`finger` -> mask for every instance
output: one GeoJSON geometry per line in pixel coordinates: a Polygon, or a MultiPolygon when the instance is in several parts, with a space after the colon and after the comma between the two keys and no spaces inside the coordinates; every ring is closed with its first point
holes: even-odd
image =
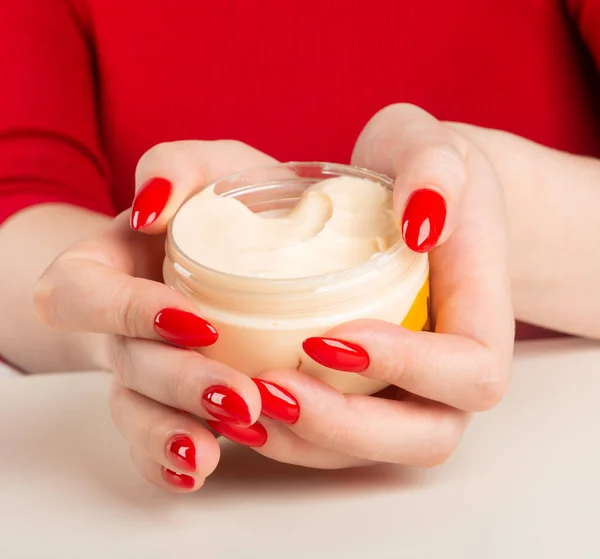
{"type": "Polygon", "coordinates": [[[336,469],[362,467],[375,464],[374,462],[325,448],[320,447],[301,438],[286,426],[268,419],[260,421],[265,427],[267,434],[265,445],[254,449],[260,454],[279,462],[305,467],[323,469],[336,469]]]}
{"type": "Polygon", "coordinates": [[[421,109],[412,105],[405,104],[388,107],[374,116],[362,132],[357,141],[352,159],[355,164],[376,170],[395,178],[394,208],[403,223],[401,228],[405,242],[413,251],[426,252],[446,240],[457,225],[460,207],[467,179],[467,171],[465,159],[466,149],[462,142],[457,139],[450,129],[444,127],[433,117],[421,109]]]}
{"type": "Polygon", "coordinates": [[[414,394],[471,412],[488,410],[497,404],[507,390],[509,368],[508,359],[478,342],[469,338],[456,335],[425,332],[413,332],[390,323],[374,320],[359,320],[344,324],[329,331],[322,337],[310,338],[302,345],[308,356],[324,366],[360,375],[377,381],[383,385],[387,384],[396,386],[414,394]]]}
{"type": "Polygon", "coordinates": [[[109,348],[110,366],[123,386],[167,406],[188,412],[205,419],[215,419],[247,426],[254,423],[259,418],[261,406],[260,395],[256,386],[251,379],[241,373],[222,364],[204,357],[196,352],[144,340],[120,337],[109,348]]]}
{"type": "Polygon", "coordinates": [[[205,478],[209,476],[217,466],[220,455],[220,447],[214,436],[193,417],[149,399],[126,388],[116,379],[111,386],[110,403],[112,418],[118,430],[131,445],[153,461],[171,470],[187,474],[197,480],[196,487],[200,486],[205,478]]]}
{"type": "Polygon", "coordinates": [[[143,155],[138,164],[136,171],[136,195],[131,212],[131,228],[153,234],[160,233],[164,231],[169,220],[189,195],[225,175],[241,170],[275,163],[276,160],[257,150],[237,141],[223,140],[219,141],[183,141],[158,144],[143,155]]]}
{"type": "MultiPolygon", "coordinates": [[[[125,223],[122,214],[103,232],[79,243],[60,256],[45,272],[36,285],[35,302],[39,315],[47,323],[55,328],[119,334],[156,340],[160,335],[173,343],[190,347],[203,347],[216,342],[216,332],[212,326],[194,317],[195,308],[187,298],[158,282],[150,281],[146,278],[161,279],[162,274],[158,265],[163,259],[157,248],[164,253],[164,241],[161,235],[158,243],[136,234],[125,223]],[[180,315],[171,309],[187,310],[193,315],[180,315]],[[155,324],[157,316],[162,324],[155,324]],[[168,313],[157,314],[166,309],[168,313]]],[[[232,141],[212,142],[189,141],[161,144],[148,151],[139,162],[137,173],[138,186],[160,176],[163,185],[168,178],[170,192],[165,208],[159,211],[156,205],[156,186],[149,185],[139,193],[132,211],[136,223],[152,221],[145,230],[152,233],[163,232],[167,222],[185,198],[193,191],[227,173],[244,168],[269,164],[275,160],[241,143],[232,141]],[[141,219],[142,205],[147,216],[141,219]]]]}
{"type": "Polygon", "coordinates": [[[121,270],[94,259],[96,254],[102,253],[104,259],[110,258],[114,234],[112,230],[104,233],[102,242],[106,249],[98,248],[96,238],[82,242],[53,262],[37,282],[34,297],[35,307],[41,319],[54,328],[66,330],[118,334],[131,337],[166,340],[172,343],[186,347],[203,347],[214,344],[219,336],[216,329],[197,314],[197,308],[183,295],[161,283],[131,276],[132,269],[121,270]]]}
{"type": "MultiPolygon", "coordinates": [[[[493,169],[479,148],[453,131],[457,148],[463,152],[467,168],[467,180],[459,206],[453,207],[457,217],[455,229],[440,249],[430,252],[432,305],[437,333],[447,336],[437,337],[424,333],[413,333],[387,325],[363,324],[364,328],[335,330],[326,334],[329,338],[339,336],[362,347],[370,346],[370,368],[365,374],[383,377],[419,394],[470,410],[488,409],[501,399],[508,385],[514,337],[514,321],[510,293],[507,226],[501,186],[493,169]],[[422,375],[423,385],[409,367],[419,372],[430,371],[430,375],[422,375]],[[456,377],[460,382],[449,379],[460,370],[464,373],[456,377]]],[[[408,113],[420,119],[423,126],[440,131],[445,126],[411,107],[400,105],[388,108],[368,127],[371,144],[356,151],[365,159],[364,163],[385,171],[399,168],[403,156],[389,147],[395,141],[407,141],[402,130],[408,113]]]]}
{"type": "MultiPolygon", "coordinates": [[[[432,270],[432,294],[437,312],[437,323],[439,331],[467,336],[488,346],[495,342],[502,342],[506,348],[507,333],[513,331],[513,319],[510,300],[508,262],[508,236],[502,188],[489,162],[476,146],[420,109],[407,105],[393,105],[380,112],[367,126],[356,147],[354,156],[358,162],[382,172],[400,171],[407,162],[402,146],[414,142],[419,146],[437,146],[436,137],[453,138],[467,165],[467,180],[453,181],[451,177],[465,174],[451,168],[444,182],[448,191],[461,192],[460,199],[456,194],[453,206],[455,230],[443,250],[431,252],[430,259],[432,270]]],[[[400,174],[397,191],[405,190],[406,186],[400,174]]]]}
{"type": "Polygon", "coordinates": [[[398,401],[361,395],[343,395],[322,381],[293,370],[273,370],[265,373],[261,378],[275,383],[291,393],[298,400],[301,411],[298,421],[288,427],[301,439],[318,447],[373,462],[385,462],[417,466],[435,466],[446,460],[456,448],[467,425],[469,416],[465,413],[436,402],[405,399],[398,401]]]}
{"type": "Polygon", "coordinates": [[[324,469],[334,469],[363,466],[372,464],[371,461],[359,458],[320,447],[301,438],[282,424],[263,417],[260,422],[248,427],[223,422],[207,421],[208,425],[217,433],[235,443],[250,447],[259,453],[280,462],[301,466],[324,469]]]}
{"type": "Polygon", "coordinates": [[[153,460],[138,447],[130,447],[130,455],[134,465],[144,479],[153,485],[163,490],[175,493],[190,493],[200,488],[205,483],[203,479],[194,477],[187,474],[176,471],[161,465],[153,460]]]}
{"type": "MultiPolygon", "coordinates": [[[[161,336],[174,343],[188,347],[203,347],[216,342],[216,332],[211,325],[194,317],[195,307],[187,298],[157,281],[151,281],[146,278],[161,279],[162,275],[159,266],[164,257],[164,241],[161,236],[157,242],[139,235],[130,229],[125,222],[126,215],[120,215],[108,228],[96,235],[77,244],[55,260],[38,281],[35,292],[36,309],[43,320],[54,328],[116,334],[157,340],[161,336]],[[180,315],[171,309],[187,311],[193,315],[180,315]]],[[[132,211],[132,216],[144,206],[147,218],[135,217],[136,222],[154,220],[143,230],[153,233],[163,232],[167,222],[185,198],[193,191],[227,173],[240,169],[272,163],[273,159],[241,143],[232,141],[212,142],[189,141],[160,144],[147,152],[140,161],[136,175],[138,186],[154,177],[161,177],[162,184],[167,178],[172,187],[164,210],[157,209],[154,191],[157,187],[150,185],[140,193],[132,211]]]]}

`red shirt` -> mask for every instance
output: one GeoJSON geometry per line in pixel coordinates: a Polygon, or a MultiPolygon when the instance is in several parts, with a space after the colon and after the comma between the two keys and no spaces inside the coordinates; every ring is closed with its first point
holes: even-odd
{"type": "Polygon", "coordinates": [[[0,222],[25,206],[48,201],[68,202],[111,215],[128,207],[133,197],[135,164],[144,151],[156,143],[170,140],[232,138],[242,140],[282,160],[323,160],[347,163],[357,134],[376,110],[395,102],[414,102],[440,118],[507,130],[553,147],[581,154],[600,156],[600,0],[264,0],[257,2],[234,0],[6,0],[0,2],[0,222]]]}
{"type": "Polygon", "coordinates": [[[347,162],[359,131],[379,108],[398,101],[418,104],[438,117],[508,130],[556,148],[600,157],[600,81],[593,60],[600,61],[600,0],[554,0],[428,0],[264,0],[260,2],[180,0],[9,0],[0,3],[0,221],[28,205],[48,201],[68,202],[112,215],[132,203],[135,164],[142,153],[157,142],[194,138],[205,139],[236,138],[283,159],[347,162]]]}

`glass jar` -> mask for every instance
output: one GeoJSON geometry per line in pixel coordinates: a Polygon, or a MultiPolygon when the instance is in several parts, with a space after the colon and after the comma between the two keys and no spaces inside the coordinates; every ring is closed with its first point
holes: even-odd
{"type": "MultiPolygon", "coordinates": [[[[269,368],[295,368],[319,378],[345,393],[372,393],[384,387],[381,383],[355,374],[328,369],[311,360],[302,350],[302,341],[308,337],[324,335],[332,327],[351,320],[365,318],[384,320],[414,330],[428,329],[429,320],[428,255],[414,253],[400,240],[384,252],[377,253],[367,261],[353,268],[325,275],[292,279],[270,279],[232,275],[208,268],[192,260],[179,249],[173,234],[173,224],[177,219],[177,213],[169,225],[163,273],[165,283],[191,299],[198,307],[201,315],[218,329],[220,339],[213,345],[199,350],[203,355],[226,364],[248,375],[255,375],[269,368]]],[[[368,179],[393,189],[393,180],[362,168],[326,163],[286,163],[248,170],[222,178],[212,185],[216,194],[235,198],[256,213],[283,213],[293,208],[304,191],[316,182],[335,177],[346,176],[368,179]]]]}

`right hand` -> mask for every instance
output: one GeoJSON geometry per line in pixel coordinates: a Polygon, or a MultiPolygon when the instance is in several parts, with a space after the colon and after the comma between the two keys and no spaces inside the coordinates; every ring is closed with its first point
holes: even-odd
{"type": "Polygon", "coordinates": [[[199,488],[216,467],[220,456],[219,446],[213,434],[198,419],[217,419],[253,429],[258,440],[265,436],[263,427],[256,423],[261,411],[260,394],[254,382],[247,376],[190,350],[216,342],[216,330],[197,314],[197,308],[185,297],[162,283],[165,234],[168,222],[183,201],[194,191],[224,175],[243,169],[273,163],[273,159],[241,143],[232,141],[201,142],[190,141],[161,144],[148,151],[139,162],[136,174],[136,197],[131,211],[123,212],[102,232],[75,244],[58,257],[39,279],[35,293],[35,305],[40,317],[55,329],[102,333],[103,347],[98,348],[95,367],[114,372],[110,401],[113,420],[129,444],[133,463],[149,482],[170,491],[191,491],[199,488]]]}

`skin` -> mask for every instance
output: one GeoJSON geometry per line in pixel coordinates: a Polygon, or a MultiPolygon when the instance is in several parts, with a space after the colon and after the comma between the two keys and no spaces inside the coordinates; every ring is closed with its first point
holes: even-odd
{"type": "MultiPolygon", "coordinates": [[[[412,105],[393,105],[375,115],[358,138],[352,162],[396,177],[394,204],[400,220],[410,192],[423,187],[437,189],[445,198],[449,214],[439,244],[430,254],[436,333],[410,332],[391,324],[366,319],[338,326],[326,335],[357,343],[368,351],[372,364],[361,374],[388,382],[394,387],[384,398],[342,394],[319,381],[294,370],[271,370],[260,376],[289,390],[300,403],[300,419],[291,426],[260,418],[268,433],[267,443],[256,451],[279,461],[321,468],[339,468],[386,462],[432,467],[445,461],[456,448],[473,412],[490,409],[500,401],[508,387],[514,335],[513,309],[519,319],[581,336],[600,339],[600,295],[595,288],[600,278],[600,263],[588,255],[600,254],[597,213],[600,203],[600,162],[551,150],[509,134],[455,123],[443,123],[412,105]]],[[[50,204],[23,210],[0,228],[0,255],[14,273],[0,278],[6,319],[0,324],[0,353],[29,372],[63,369],[107,369],[114,373],[110,399],[114,423],[130,444],[133,461],[146,479],[162,488],[177,491],[162,477],[162,467],[176,468],[165,449],[174,434],[189,434],[196,444],[198,466],[193,490],[198,489],[218,464],[220,448],[211,432],[182,410],[207,419],[199,397],[206,387],[221,383],[235,389],[248,403],[253,421],[259,420],[260,398],[254,383],[242,374],[190,351],[168,345],[154,332],[153,317],[166,306],[195,311],[184,297],[159,283],[166,223],[189,192],[228,172],[272,162],[270,157],[235,141],[163,143],[149,151],[140,161],[136,175],[137,189],[149,178],[163,177],[173,181],[174,191],[160,218],[142,232],[130,231],[127,211],[113,221],[78,208],[50,204]]]]}

